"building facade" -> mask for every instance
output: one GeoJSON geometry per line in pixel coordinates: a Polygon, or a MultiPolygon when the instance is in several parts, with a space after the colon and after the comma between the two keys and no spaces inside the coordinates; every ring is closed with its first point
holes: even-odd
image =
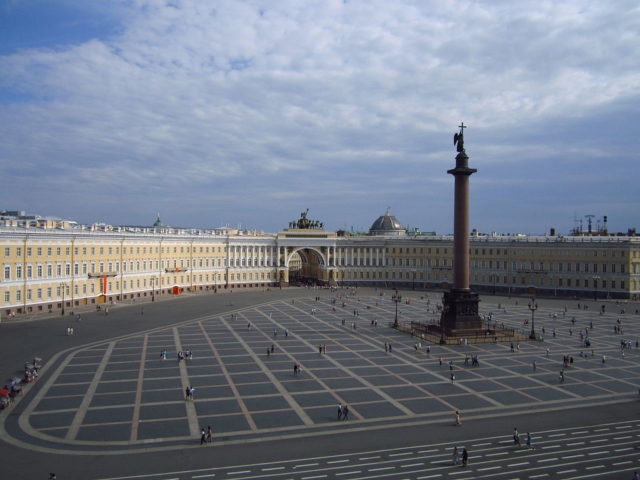
{"type": "MultiPolygon", "coordinates": [[[[70,309],[84,305],[106,303],[192,291],[287,286],[292,282],[311,280],[322,284],[422,289],[449,289],[452,281],[453,238],[449,236],[398,235],[397,225],[393,223],[394,233],[378,231],[374,235],[344,236],[317,228],[290,228],[275,234],[248,232],[185,231],[155,230],[131,231],[0,227],[0,260],[2,264],[0,283],[0,312],[4,315],[70,309]]],[[[617,236],[536,237],[528,236],[476,236],[471,237],[471,287],[482,294],[537,295],[579,298],[639,299],[640,295],[640,238],[617,236]]]]}

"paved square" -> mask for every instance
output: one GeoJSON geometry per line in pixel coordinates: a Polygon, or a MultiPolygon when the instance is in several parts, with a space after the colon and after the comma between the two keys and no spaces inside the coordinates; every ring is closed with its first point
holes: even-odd
{"type": "MultiPolygon", "coordinates": [[[[496,415],[508,409],[547,409],[625,399],[638,394],[640,351],[636,345],[640,332],[636,315],[578,310],[576,302],[567,302],[567,309],[539,308],[535,324],[546,341],[517,344],[432,345],[389,328],[396,306],[383,296],[358,297],[339,293],[335,305],[330,298],[278,301],[221,316],[217,315],[73,351],[41,380],[46,383],[25,409],[27,433],[54,440],[65,439],[65,445],[125,443],[150,448],[156,443],[197,438],[200,427],[212,425],[217,437],[232,439],[249,435],[286,434],[313,427],[334,428],[338,403],[349,405],[349,421],[382,422],[400,418],[417,422],[448,417],[457,409],[465,415],[496,415]],[[480,366],[465,365],[465,356],[478,355],[480,366]],[[192,351],[192,359],[177,361],[177,351],[192,351]],[[185,387],[195,387],[193,400],[185,400],[185,387]],[[563,356],[573,356],[573,363],[563,367],[563,356]],[[631,341],[630,348],[621,349],[621,340],[631,341]],[[613,331],[618,324],[624,327],[624,335],[613,331]],[[300,373],[294,374],[294,363],[300,367],[300,373]],[[167,350],[167,360],[162,359],[161,351],[167,350]],[[564,369],[564,383],[558,378],[564,369]],[[588,335],[591,346],[583,344],[588,335]]],[[[525,303],[503,309],[489,299],[481,302],[481,312],[508,326],[528,330],[522,319],[531,317],[525,303]]],[[[401,306],[401,320],[434,318],[433,302],[416,294],[401,306]]]]}

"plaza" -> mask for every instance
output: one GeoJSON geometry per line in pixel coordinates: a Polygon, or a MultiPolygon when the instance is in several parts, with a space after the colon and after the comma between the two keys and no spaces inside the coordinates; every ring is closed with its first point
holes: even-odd
{"type": "MultiPolygon", "coordinates": [[[[163,320],[166,325],[77,345],[49,358],[40,379],[16,406],[16,415],[5,416],[3,439],[34,452],[56,452],[62,455],[123,455],[127,453],[182,450],[197,447],[201,428],[214,427],[213,447],[260,445],[285,439],[324,438],[357,433],[384,436],[387,429],[452,425],[456,409],[461,412],[464,428],[476,421],[534,412],[562,415],[563,410],[635,402],[640,385],[637,376],[640,352],[635,343],[640,336],[635,305],[607,302],[603,314],[595,302],[540,300],[534,323],[540,334],[545,329],[544,342],[505,343],[483,343],[464,345],[433,345],[390,328],[396,310],[389,291],[369,289],[292,289],[288,291],[264,292],[258,302],[248,305],[234,304],[249,293],[198,297],[203,306],[214,297],[225,312],[203,314],[199,311],[163,320]],[[337,404],[349,405],[349,420],[337,421],[337,404]],[[589,328],[590,348],[585,348],[579,334],[589,328]],[[178,351],[192,351],[192,359],[176,360],[178,351]],[[465,357],[478,356],[479,366],[465,365],[465,357]],[[195,389],[193,400],[184,400],[187,386],[195,389]],[[564,356],[574,357],[570,366],[563,368],[564,356]],[[631,348],[621,349],[621,339],[631,343],[631,348]],[[293,365],[300,365],[301,373],[294,376],[293,365]],[[559,371],[564,369],[565,381],[559,381],[559,371]]],[[[511,328],[530,329],[527,298],[483,297],[480,312],[511,328]]],[[[399,309],[400,322],[433,317],[439,293],[405,291],[399,309]]],[[[162,303],[148,306],[119,306],[107,316],[96,312],[75,326],[81,336],[85,322],[106,323],[119,315],[153,324],[153,316],[164,317],[162,303]]],[[[194,299],[183,299],[177,303],[183,307],[194,299]]]]}

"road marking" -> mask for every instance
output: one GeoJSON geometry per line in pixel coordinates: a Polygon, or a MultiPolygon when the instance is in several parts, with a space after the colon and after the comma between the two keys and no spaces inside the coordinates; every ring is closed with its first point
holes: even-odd
{"type": "Polygon", "coordinates": [[[493,467],[489,467],[479,468],[476,470],[480,471],[485,471],[501,469],[503,467],[501,466],[491,466],[493,467]]]}
{"type": "Polygon", "coordinates": [[[280,466],[280,467],[263,468],[260,470],[267,472],[265,471],[269,471],[282,470],[286,468],[284,466],[280,466]]]}
{"type": "Polygon", "coordinates": [[[142,394],[144,378],[147,349],[149,335],[145,334],[143,338],[143,345],[141,349],[141,357],[138,374],[136,389],[136,393],[133,408],[130,437],[130,441],[136,441],[138,433],[140,414],[140,410],[142,399],[142,394]]]}
{"type": "Polygon", "coordinates": [[[574,455],[566,456],[561,457],[562,460],[574,458],[582,457],[585,455],[583,454],[578,454],[574,455]]]}
{"type": "Polygon", "coordinates": [[[417,477],[417,480],[425,480],[427,479],[440,477],[443,475],[441,474],[433,474],[435,475],[431,475],[425,476],[417,477]]]}
{"type": "Polygon", "coordinates": [[[498,452],[494,453],[489,453],[485,455],[486,457],[501,456],[507,455],[510,453],[508,452],[498,452]]]}
{"type": "Polygon", "coordinates": [[[571,435],[577,435],[581,434],[588,433],[588,431],[584,430],[583,431],[571,432],[571,435]]]}
{"type": "Polygon", "coordinates": [[[548,435],[549,438],[559,437],[562,436],[566,436],[566,433],[558,433],[556,434],[548,435]]]}
{"type": "Polygon", "coordinates": [[[592,452],[588,453],[589,456],[602,455],[606,455],[610,452],[606,451],[601,451],[597,452],[592,452]]]}
{"type": "Polygon", "coordinates": [[[605,465],[598,465],[594,466],[590,466],[584,468],[587,470],[591,470],[601,468],[605,468],[605,465]]]}
{"type": "Polygon", "coordinates": [[[420,466],[424,466],[426,464],[422,463],[413,463],[415,464],[400,465],[400,468],[408,468],[420,466]]]}
{"type": "Polygon", "coordinates": [[[315,475],[317,476],[312,476],[302,477],[302,480],[312,480],[321,478],[325,478],[328,476],[326,475],[315,475]]]}
{"type": "MultiPolygon", "coordinates": [[[[182,384],[182,394],[185,395],[185,408],[187,416],[190,434],[192,436],[200,436],[200,429],[194,401],[186,400],[186,396],[185,389],[192,386],[190,382],[186,365],[187,359],[178,362],[180,379],[182,384]]],[[[183,351],[179,332],[177,327],[172,328],[172,329],[176,351],[183,351]]]]}
{"type": "Polygon", "coordinates": [[[522,462],[520,463],[510,464],[506,465],[509,467],[513,467],[525,465],[529,465],[531,463],[529,462],[522,462]]]}
{"type": "Polygon", "coordinates": [[[395,467],[380,467],[376,468],[372,468],[367,471],[371,472],[374,472],[388,470],[395,469],[395,467]]]}
{"type": "Polygon", "coordinates": [[[82,401],[76,412],[69,428],[65,436],[65,440],[75,440],[95,393],[101,378],[108,364],[111,355],[115,346],[115,341],[109,343],[107,348],[95,372],[92,380],[86,392],[83,397],[82,401]]]}
{"type": "Polygon", "coordinates": [[[429,450],[420,450],[417,452],[418,454],[427,453],[431,453],[439,450],[435,449],[431,449],[429,450]]]}
{"type": "Polygon", "coordinates": [[[605,438],[604,439],[600,439],[592,440],[591,443],[598,443],[609,442],[609,439],[605,438]]]}
{"type": "Polygon", "coordinates": [[[542,463],[547,462],[556,461],[559,459],[556,457],[552,457],[554,458],[542,459],[538,460],[538,463],[542,463]]]}
{"type": "Polygon", "coordinates": [[[616,466],[619,465],[623,465],[632,463],[632,461],[623,461],[621,462],[620,462],[615,463],[611,464],[616,466]]]}
{"type": "Polygon", "coordinates": [[[548,477],[550,475],[546,473],[543,474],[532,475],[529,477],[530,479],[539,478],[548,477]]]}
{"type": "Polygon", "coordinates": [[[299,468],[304,468],[308,467],[317,466],[320,464],[318,463],[309,463],[311,464],[307,464],[295,465],[293,467],[294,469],[299,468]]]}
{"type": "Polygon", "coordinates": [[[358,460],[361,461],[377,459],[379,459],[382,457],[378,456],[373,456],[369,457],[359,457],[358,460]]]}
{"type": "Polygon", "coordinates": [[[243,470],[239,471],[235,471],[227,472],[227,475],[238,475],[247,473],[251,473],[251,470],[243,470]]]}
{"type": "Polygon", "coordinates": [[[614,428],[619,429],[628,429],[633,427],[630,425],[623,425],[621,426],[617,426],[614,428]]]}
{"type": "Polygon", "coordinates": [[[335,473],[335,476],[342,476],[355,474],[362,473],[361,469],[356,471],[343,472],[335,473]]]}
{"type": "Polygon", "coordinates": [[[214,474],[206,474],[202,475],[192,476],[193,479],[204,478],[210,478],[215,476],[215,472],[214,474]]]}
{"type": "Polygon", "coordinates": [[[586,442],[583,441],[579,442],[567,443],[567,446],[571,446],[580,445],[586,444],[584,443],[586,442]]]}
{"type": "Polygon", "coordinates": [[[621,437],[613,437],[613,440],[625,440],[631,438],[633,438],[633,436],[631,435],[627,436],[621,437]]]}
{"type": "Polygon", "coordinates": [[[632,448],[628,447],[627,448],[615,449],[614,452],[616,452],[632,450],[632,448]]]}
{"type": "Polygon", "coordinates": [[[559,471],[556,473],[561,474],[577,472],[577,470],[575,469],[571,469],[567,470],[559,471]]]}
{"type": "Polygon", "coordinates": [[[341,460],[337,460],[327,461],[327,464],[347,463],[351,460],[347,459],[343,459],[341,460]]]}
{"type": "Polygon", "coordinates": [[[402,456],[412,455],[414,453],[412,452],[406,452],[404,453],[400,453],[390,454],[387,456],[391,457],[395,457],[402,456]]]}

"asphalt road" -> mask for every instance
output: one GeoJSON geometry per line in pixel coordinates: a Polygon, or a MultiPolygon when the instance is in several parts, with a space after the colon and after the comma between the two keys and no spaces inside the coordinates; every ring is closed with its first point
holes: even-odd
{"type": "MultiPolygon", "coordinates": [[[[360,478],[580,478],[629,479],[635,469],[640,469],[639,440],[635,437],[640,404],[635,399],[628,402],[555,411],[528,413],[525,409],[498,416],[465,418],[460,428],[447,421],[425,425],[378,428],[355,428],[345,424],[343,431],[310,436],[303,435],[257,443],[227,445],[218,441],[212,446],[199,447],[198,441],[179,449],[114,455],[34,452],[3,441],[0,456],[4,478],[45,479],[49,472],[57,472],[59,480],[122,478],[160,480],[191,478],[360,478]],[[454,471],[444,463],[453,444],[470,447],[471,462],[466,472],[454,471]],[[509,444],[514,425],[523,433],[532,430],[539,448],[532,452],[515,451],[509,444]],[[611,437],[594,430],[606,424],[628,422],[633,436],[619,435],[612,426],[611,437]],[[572,438],[549,437],[564,428],[568,433],[586,431],[587,444],[571,446],[572,438]],[[521,466],[527,475],[518,473],[519,456],[531,454],[544,456],[531,458],[531,466],[540,465],[545,469],[535,470],[521,466]],[[398,449],[400,460],[411,458],[410,470],[390,461],[388,449],[398,449]],[[386,451],[377,459],[367,459],[371,452],[386,451]],[[292,467],[319,462],[322,468],[304,467],[292,467]],[[553,449],[560,449],[564,454],[558,455],[553,449]],[[607,453],[589,455],[602,450],[607,453]],[[596,440],[592,448],[587,443],[596,440]]],[[[328,296],[330,292],[301,289],[241,292],[160,299],[154,303],[114,306],[108,314],[93,312],[82,313],[82,322],[75,322],[71,316],[45,318],[1,324],[0,374],[7,377],[21,371],[23,362],[37,355],[46,360],[61,352],[96,342],[178,323],[204,315],[218,314],[284,298],[299,297],[328,296]],[[66,336],[67,326],[74,326],[74,336],[66,336]]],[[[539,300],[541,304],[560,305],[568,302],[561,300],[539,300]]],[[[503,304],[526,303],[526,299],[501,299],[503,304]]],[[[18,415],[21,411],[19,403],[9,414],[18,415]]]]}

